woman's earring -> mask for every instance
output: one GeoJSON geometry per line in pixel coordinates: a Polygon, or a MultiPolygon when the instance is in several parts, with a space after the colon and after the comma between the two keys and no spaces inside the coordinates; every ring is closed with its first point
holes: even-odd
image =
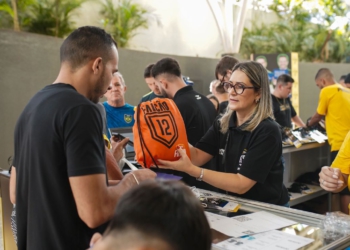
{"type": "Polygon", "coordinates": [[[259,103],[260,99],[255,99],[255,102],[258,103],[259,103]]]}

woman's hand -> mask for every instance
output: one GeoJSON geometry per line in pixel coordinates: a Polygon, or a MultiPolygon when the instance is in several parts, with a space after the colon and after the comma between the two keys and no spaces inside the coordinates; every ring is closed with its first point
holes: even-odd
{"type": "Polygon", "coordinates": [[[179,160],[175,161],[170,161],[162,160],[158,159],[159,164],[158,165],[159,168],[176,170],[190,174],[194,172],[193,170],[198,167],[193,165],[191,161],[188,157],[185,149],[177,149],[177,153],[178,152],[180,156],[179,160]]]}

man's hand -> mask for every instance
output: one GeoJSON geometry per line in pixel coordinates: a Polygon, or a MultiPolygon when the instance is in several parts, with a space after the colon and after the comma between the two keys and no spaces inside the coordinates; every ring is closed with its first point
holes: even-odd
{"type": "Polygon", "coordinates": [[[123,150],[129,140],[129,138],[124,138],[123,140],[119,140],[118,137],[114,136],[111,139],[112,150],[112,154],[118,163],[123,156],[123,150]]]}
{"type": "Polygon", "coordinates": [[[319,174],[320,180],[319,178],[320,184],[320,185],[324,190],[332,192],[338,192],[342,190],[345,186],[344,182],[344,178],[340,170],[341,169],[324,166],[319,174]]]}

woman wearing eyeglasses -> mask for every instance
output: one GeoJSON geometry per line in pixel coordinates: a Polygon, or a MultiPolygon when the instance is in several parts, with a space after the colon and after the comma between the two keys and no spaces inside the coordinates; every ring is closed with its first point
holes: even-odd
{"type": "Polygon", "coordinates": [[[229,81],[222,83],[229,96],[228,112],[212,126],[195,147],[191,147],[191,161],[183,150],[179,149],[181,158],[174,162],[159,160],[161,168],[172,169],[185,172],[201,181],[205,181],[222,192],[248,199],[284,206],[288,206],[289,198],[287,190],[283,184],[283,166],[281,161],[282,151],[281,134],[277,124],[273,119],[273,114],[267,72],[261,64],[252,61],[236,64],[229,81]],[[217,157],[217,172],[199,167],[215,156],[217,157]]]}

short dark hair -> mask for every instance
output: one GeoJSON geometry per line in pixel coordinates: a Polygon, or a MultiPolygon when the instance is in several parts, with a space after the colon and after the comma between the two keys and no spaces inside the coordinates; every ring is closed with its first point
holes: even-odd
{"type": "Polygon", "coordinates": [[[181,77],[181,71],[180,67],[178,63],[175,59],[171,58],[164,58],[160,60],[159,60],[153,67],[151,71],[152,76],[155,78],[159,75],[162,74],[166,74],[178,77],[181,77]]]}
{"type": "Polygon", "coordinates": [[[344,84],[345,83],[349,84],[350,82],[350,73],[347,75],[346,76],[344,80],[344,84]]]}
{"type": "Polygon", "coordinates": [[[154,238],[162,240],[170,245],[175,250],[191,250],[195,249],[210,250],[212,240],[210,227],[206,218],[202,205],[189,188],[182,183],[177,181],[169,181],[153,180],[143,182],[138,186],[130,190],[124,194],[118,203],[115,214],[108,227],[104,236],[108,236],[108,234],[116,234],[130,230],[134,230],[151,239],[154,238]]]}
{"type": "Polygon", "coordinates": [[[150,64],[145,68],[144,73],[144,78],[148,78],[152,77],[151,71],[153,67],[155,64],[150,64]]]}
{"type": "Polygon", "coordinates": [[[117,46],[117,44],[111,36],[102,29],[97,27],[91,26],[84,26],[79,28],[74,31],[66,38],[61,46],[60,51],[60,59],[61,63],[68,62],[73,70],[80,67],[86,63],[90,60],[101,56],[104,61],[104,64],[110,60],[111,56],[110,52],[113,46],[117,46]]]}
{"type": "Polygon", "coordinates": [[[347,76],[348,75],[342,75],[339,80],[340,81],[341,80],[345,80],[347,76]]]}
{"type": "Polygon", "coordinates": [[[316,80],[321,77],[328,79],[334,79],[334,75],[333,74],[330,70],[331,69],[325,68],[321,68],[321,70],[320,68],[316,74],[315,79],[316,80]]]}
{"type": "Polygon", "coordinates": [[[289,82],[294,83],[294,79],[289,75],[285,74],[281,74],[283,75],[280,75],[277,79],[276,83],[278,84],[287,85],[289,82]]]}
{"type": "Polygon", "coordinates": [[[215,73],[215,75],[216,79],[220,80],[222,79],[218,79],[218,74],[222,75],[223,76],[226,74],[227,70],[232,70],[232,69],[239,61],[235,58],[231,56],[225,56],[221,58],[221,59],[216,66],[215,73]]]}

